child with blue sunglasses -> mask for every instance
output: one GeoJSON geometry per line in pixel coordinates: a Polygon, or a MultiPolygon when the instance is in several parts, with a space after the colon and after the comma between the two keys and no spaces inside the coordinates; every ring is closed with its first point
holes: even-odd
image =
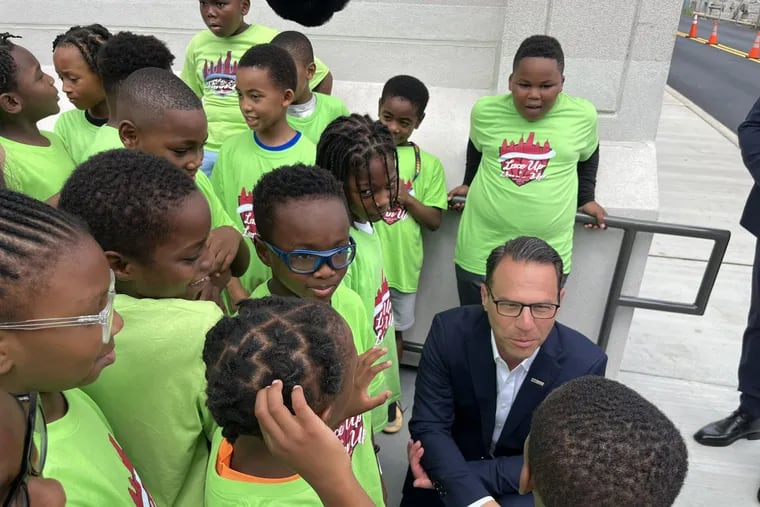
{"type": "MultiPolygon", "coordinates": [[[[254,211],[257,223],[257,232],[254,241],[258,258],[271,269],[272,277],[253,291],[252,297],[260,298],[271,295],[316,299],[329,304],[345,319],[351,329],[360,361],[358,371],[364,370],[388,351],[374,347],[376,340],[362,300],[356,293],[341,283],[356,254],[356,246],[350,235],[350,217],[342,186],[328,171],[314,166],[296,165],[279,168],[261,177],[254,189],[254,211]]],[[[375,396],[365,399],[364,412],[361,416],[348,418],[336,431],[352,459],[352,467],[357,478],[364,489],[377,505],[384,505],[381,479],[372,441],[371,409],[385,403],[389,395],[384,389],[385,381],[382,373],[377,375],[369,388],[369,393],[375,396]]],[[[377,372],[390,366],[390,362],[386,361],[374,367],[377,372]]]]}

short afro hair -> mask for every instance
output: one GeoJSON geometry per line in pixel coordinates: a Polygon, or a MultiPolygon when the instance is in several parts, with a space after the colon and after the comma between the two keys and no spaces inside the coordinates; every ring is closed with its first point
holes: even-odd
{"type": "Polygon", "coordinates": [[[117,110],[123,115],[125,111],[134,118],[160,119],[168,110],[179,110],[186,111],[199,110],[203,107],[200,99],[180,78],[170,71],[157,68],[145,68],[134,71],[122,83],[119,90],[117,110]]]}
{"type": "Polygon", "coordinates": [[[424,114],[429,100],[429,91],[422,81],[412,76],[404,75],[398,75],[388,80],[384,85],[381,96],[381,102],[383,102],[388,98],[399,97],[407,100],[416,107],[418,119],[424,114]]]}
{"type": "Polygon", "coordinates": [[[305,26],[318,26],[322,25],[332,18],[333,14],[343,9],[347,4],[349,0],[267,0],[267,2],[274,11],[282,18],[293,21],[305,26]]]}
{"type": "Polygon", "coordinates": [[[284,90],[289,89],[294,91],[297,87],[297,72],[294,61],[288,52],[282,48],[269,43],[254,46],[247,50],[240,59],[238,65],[238,69],[242,67],[254,67],[267,70],[270,78],[277,88],[284,90]]]}
{"type": "Polygon", "coordinates": [[[74,26],[64,33],[58,35],[53,42],[53,50],[63,46],[72,46],[76,48],[92,72],[96,74],[100,75],[97,64],[97,55],[100,49],[112,36],[109,30],[100,24],[94,24],[85,26],[74,26]]]}
{"type": "Polygon", "coordinates": [[[303,65],[308,65],[314,62],[314,56],[312,44],[308,38],[300,32],[296,31],[284,31],[275,36],[270,43],[284,49],[292,56],[293,60],[303,65]]]}
{"type": "Polygon", "coordinates": [[[76,168],[64,186],[60,195],[59,208],[79,217],[87,223],[95,239],[105,251],[114,251],[146,263],[151,261],[156,248],[171,230],[173,215],[182,203],[194,193],[198,191],[194,181],[186,172],[173,166],[168,160],[135,150],[117,149],[97,154],[76,168]]]}
{"type": "Polygon", "coordinates": [[[13,38],[22,38],[6,32],[0,34],[0,94],[16,91],[17,87],[16,73],[17,67],[14,59],[11,53],[13,49],[16,45],[10,40],[13,38]]]}
{"type": "Polygon", "coordinates": [[[153,67],[170,70],[175,57],[164,42],[151,35],[140,35],[127,31],[123,31],[116,34],[101,47],[97,55],[96,62],[105,90],[109,95],[118,90],[120,84],[133,72],[142,68],[153,67]]]}
{"type": "Polygon", "coordinates": [[[223,317],[207,334],[203,355],[206,368],[207,392],[207,405],[211,414],[222,429],[222,435],[232,444],[240,435],[263,436],[254,412],[257,392],[277,379],[283,381],[283,396],[286,406],[292,410],[291,391],[296,384],[302,386],[306,400],[311,408],[318,413],[327,408],[341,390],[346,380],[346,366],[344,360],[349,352],[349,339],[342,340],[335,338],[349,332],[347,325],[341,316],[328,304],[308,299],[272,296],[259,299],[241,301],[237,316],[223,317]]]}
{"type": "Polygon", "coordinates": [[[564,73],[564,54],[561,46],[559,42],[556,38],[546,35],[534,35],[525,39],[518,48],[513,60],[513,72],[516,70],[521,60],[528,57],[535,57],[546,58],[556,60],[560,73],[564,73]]]}
{"type": "Polygon", "coordinates": [[[535,491],[546,507],[573,507],[584,505],[599,507],[665,507],[673,504],[683,484],[688,468],[687,450],[683,438],[672,422],[658,408],[631,389],[615,381],[596,376],[586,376],[571,381],[552,392],[534,412],[530,432],[527,454],[535,491]]]}
{"type": "Polygon", "coordinates": [[[345,195],[342,186],[329,171],[316,166],[308,166],[301,164],[281,167],[262,176],[254,188],[254,202],[253,207],[258,232],[264,239],[271,240],[275,225],[276,208],[284,206],[290,201],[301,200],[336,199],[345,205],[347,219],[351,223],[349,210],[345,200],[345,195]]]}

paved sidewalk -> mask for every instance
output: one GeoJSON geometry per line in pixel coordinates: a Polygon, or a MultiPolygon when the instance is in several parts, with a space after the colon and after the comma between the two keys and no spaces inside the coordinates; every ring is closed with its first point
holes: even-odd
{"type": "MultiPolygon", "coordinates": [[[[656,144],[658,153],[661,221],[728,229],[732,232],[729,248],[706,313],[701,317],[637,310],[632,325],[628,343],[618,379],[637,390],[670,416],[682,432],[689,448],[690,468],[686,483],[676,504],[681,507],[720,506],[740,507],[757,505],[756,496],[760,480],[760,442],[740,441],[727,448],[709,448],[696,444],[691,435],[705,423],[727,416],[738,404],[736,372],[743,329],[749,300],[751,266],[754,238],[738,225],[739,216],[752,181],[741,160],[734,136],[724,128],[714,127],[714,121],[676,93],[666,90],[656,144]]],[[[704,241],[654,237],[641,294],[670,298],[691,299],[695,293],[711,245],[704,241]]],[[[379,435],[377,439],[383,450],[380,455],[389,492],[389,506],[397,506],[407,464],[403,459],[408,434],[406,430],[395,436],[379,435]]],[[[408,421],[413,397],[414,370],[403,370],[402,376],[408,421]]]]}

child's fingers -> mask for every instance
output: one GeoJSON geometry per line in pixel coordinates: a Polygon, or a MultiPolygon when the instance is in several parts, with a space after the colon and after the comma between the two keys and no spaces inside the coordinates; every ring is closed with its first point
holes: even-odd
{"type": "Polygon", "coordinates": [[[362,408],[363,408],[362,413],[372,410],[386,403],[391,395],[391,391],[386,391],[375,396],[367,398],[367,401],[362,408]]]}
{"type": "Polygon", "coordinates": [[[286,438],[286,434],[273,416],[274,411],[283,410],[287,411],[282,398],[282,385],[280,382],[278,391],[275,389],[275,385],[262,389],[257,393],[254,412],[265,438],[268,436],[276,442],[282,441],[286,438]]]}

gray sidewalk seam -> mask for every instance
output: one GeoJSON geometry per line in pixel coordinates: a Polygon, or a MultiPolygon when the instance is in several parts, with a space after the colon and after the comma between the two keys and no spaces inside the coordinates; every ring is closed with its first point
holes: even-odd
{"type": "Polygon", "coordinates": [[[729,129],[693,102],[668,85],[666,85],[665,92],[669,94],[675,99],[680,102],[686,107],[693,112],[719,133],[733,144],[738,147],[738,137],[729,129]]]}

